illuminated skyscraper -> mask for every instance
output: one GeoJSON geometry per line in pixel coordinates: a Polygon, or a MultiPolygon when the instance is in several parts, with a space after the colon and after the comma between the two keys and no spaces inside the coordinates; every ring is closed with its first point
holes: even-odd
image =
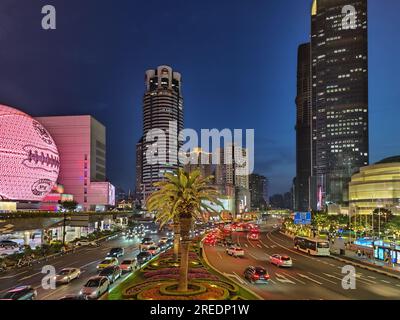
{"type": "Polygon", "coordinates": [[[312,98],[311,110],[312,114],[311,124],[312,132],[311,156],[313,196],[317,196],[318,208],[327,203],[335,203],[340,204],[348,202],[348,184],[352,175],[361,167],[369,164],[368,117],[368,43],[367,0],[314,0],[312,9],[311,52],[312,98]]]}
{"type": "MultiPolygon", "coordinates": [[[[145,200],[149,194],[155,190],[154,183],[161,181],[168,172],[172,173],[179,168],[178,153],[180,145],[178,142],[178,136],[184,125],[183,106],[183,99],[181,89],[181,74],[173,71],[171,67],[167,66],[160,66],[156,69],[146,71],[146,90],[143,102],[143,143],[142,173],[142,188],[145,200]],[[159,147],[166,148],[166,159],[160,163],[153,163],[148,155],[151,147],[156,141],[159,147]],[[147,135],[155,130],[165,133],[165,138],[148,138],[147,135]]],[[[160,155],[160,149],[153,155],[156,157],[160,155]]]]}

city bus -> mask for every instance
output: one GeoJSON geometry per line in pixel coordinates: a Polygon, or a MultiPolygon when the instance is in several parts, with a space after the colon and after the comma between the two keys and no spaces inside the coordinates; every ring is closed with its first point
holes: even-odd
{"type": "Polygon", "coordinates": [[[320,239],[312,239],[304,237],[295,237],[294,240],[294,248],[298,250],[306,253],[310,255],[319,256],[330,256],[330,250],[329,241],[324,240],[320,239]]]}

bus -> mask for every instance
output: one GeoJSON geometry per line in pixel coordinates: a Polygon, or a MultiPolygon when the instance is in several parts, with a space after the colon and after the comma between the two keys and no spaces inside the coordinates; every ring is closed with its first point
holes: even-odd
{"type": "Polygon", "coordinates": [[[295,237],[294,240],[294,248],[298,250],[306,253],[310,255],[319,256],[330,256],[330,250],[329,241],[320,239],[312,239],[304,237],[295,237]]]}

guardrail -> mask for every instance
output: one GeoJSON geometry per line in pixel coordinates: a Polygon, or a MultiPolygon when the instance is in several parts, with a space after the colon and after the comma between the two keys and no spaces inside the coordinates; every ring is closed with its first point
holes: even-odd
{"type": "MultiPolygon", "coordinates": [[[[33,265],[34,264],[40,264],[40,263],[55,259],[62,256],[70,254],[75,253],[88,246],[80,246],[69,249],[63,252],[58,252],[50,255],[44,256],[37,258],[34,259],[28,263],[18,267],[18,263],[11,267],[5,268],[0,267],[0,273],[4,273],[10,271],[33,265]]],[[[117,233],[109,235],[94,240],[91,242],[102,243],[117,238],[121,233],[121,231],[118,231],[117,233]]]]}

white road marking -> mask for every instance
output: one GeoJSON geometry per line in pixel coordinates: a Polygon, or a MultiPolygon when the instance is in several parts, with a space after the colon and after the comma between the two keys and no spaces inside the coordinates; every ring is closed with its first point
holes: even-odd
{"type": "Polygon", "coordinates": [[[247,248],[248,248],[248,244],[246,243],[243,245],[247,248]]]}
{"type": "Polygon", "coordinates": [[[332,267],[336,267],[336,265],[332,264],[328,264],[332,267]]]}
{"type": "Polygon", "coordinates": [[[311,281],[319,285],[322,285],[322,283],[317,281],[316,280],[309,277],[305,275],[299,273],[298,275],[303,278],[311,281]]]}
{"type": "Polygon", "coordinates": [[[217,253],[220,259],[224,259],[223,258],[220,252],[217,253]]]}
{"type": "Polygon", "coordinates": [[[277,278],[275,279],[278,281],[282,283],[285,283],[296,284],[296,283],[286,278],[285,276],[278,273],[275,274],[277,278]]]}
{"type": "Polygon", "coordinates": [[[245,281],[235,272],[234,271],[232,276],[236,278],[241,282],[239,283],[245,284],[245,281]]]}
{"type": "Polygon", "coordinates": [[[264,247],[269,249],[269,246],[267,245],[262,242],[262,244],[264,247]]]}
{"type": "Polygon", "coordinates": [[[292,279],[305,285],[306,283],[303,281],[299,279],[295,278],[295,277],[285,273],[282,273],[287,277],[292,278],[292,279]]]}
{"type": "Polygon", "coordinates": [[[389,284],[391,284],[391,282],[384,280],[380,280],[383,282],[389,284]]]}
{"type": "Polygon", "coordinates": [[[368,278],[376,280],[377,278],[376,277],[368,276],[368,278]]]}
{"type": "Polygon", "coordinates": [[[257,244],[257,248],[258,246],[261,250],[262,248],[263,247],[259,244],[257,244]]]}
{"type": "Polygon", "coordinates": [[[42,274],[41,272],[37,272],[37,273],[32,274],[28,276],[24,277],[18,280],[23,281],[29,279],[37,275],[42,274]]]}
{"type": "Polygon", "coordinates": [[[18,276],[26,273],[29,271],[23,271],[25,272],[21,272],[14,275],[0,277],[0,280],[4,279],[8,279],[18,277],[18,276]]]}

